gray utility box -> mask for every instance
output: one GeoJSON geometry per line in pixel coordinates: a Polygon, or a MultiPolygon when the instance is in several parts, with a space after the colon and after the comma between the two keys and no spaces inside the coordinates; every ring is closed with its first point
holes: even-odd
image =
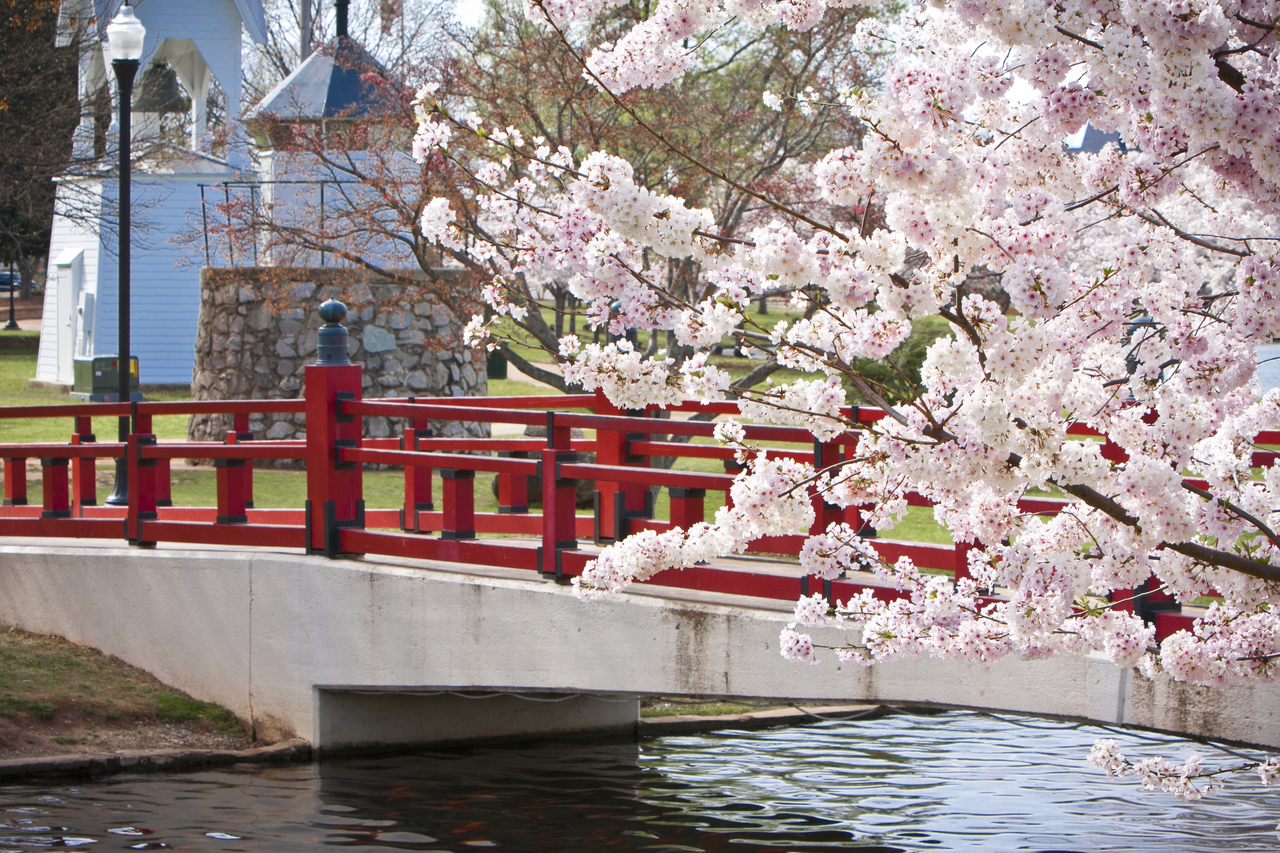
{"type": "MultiPolygon", "coordinates": [[[[72,396],[90,402],[116,402],[118,389],[117,357],[108,355],[89,358],[74,358],[72,396]]],[[[131,401],[142,401],[143,397],[139,390],[138,358],[134,356],[131,360],[130,395],[131,401]]]]}

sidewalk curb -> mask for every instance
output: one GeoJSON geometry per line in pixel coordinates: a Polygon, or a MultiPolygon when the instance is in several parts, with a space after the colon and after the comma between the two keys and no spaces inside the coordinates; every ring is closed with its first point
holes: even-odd
{"type": "Polygon", "coordinates": [[[311,746],[303,739],[290,739],[276,744],[243,750],[146,750],[124,751],[112,754],[76,754],[23,759],[0,759],[0,780],[19,780],[25,777],[50,776],[75,776],[95,778],[122,772],[138,772],[143,773],[228,765],[239,763],[263,763],[305,761],[311,760],[311,746]]]}

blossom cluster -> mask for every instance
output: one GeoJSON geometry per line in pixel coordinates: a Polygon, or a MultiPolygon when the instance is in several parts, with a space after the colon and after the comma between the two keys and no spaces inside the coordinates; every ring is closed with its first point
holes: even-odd
{"type": "Polygon", "coordinates": [[[1242,761],[1218,767],[1207,767],[1202,756],[1193,753],[1181,764],[1159,757],[1148,757],[1135,762],[1126,757],[1117,741],[1108,738],[1095,741],[1089,756],[1089,763],[1114,777],[1133,776],[1138,778],[1144,788],[1163,790],[1184,801],[1196,800],[1220,792],[1226,778],[1250,771],[1255,771],[1262,786],[1273,786],[1280,777],[1280,759],[1273,757],[1255,761],[1242,761]]]}

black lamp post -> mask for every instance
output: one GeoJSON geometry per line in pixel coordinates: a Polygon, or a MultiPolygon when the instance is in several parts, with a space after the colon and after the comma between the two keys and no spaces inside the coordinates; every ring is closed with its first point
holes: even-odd
{"type": "MultiPolygon", "coordinates": [[[[143,54],[145,30],[127,1],[107,28],[109,51],[119,90],[119,197],[118,354],[117,358],[118,392],[117,401],[123,403],[131,400],[130,315],[131,102],[133,84],[143,54]]],[[[128,483],[127,460],[122,457],[116,460],[116,479],[114,492],[105,500],[108,505],[128,505],[128,483]]],[[[119,418],[119,441],[126,444],[130,431],[130,418],[126,415],[119,418]]]]}
{"type": "Polygon", "coordinates": [[[20,327],[16,320],[14,296],[15,286],[13,267],[13,262],[9,261],[9,318],[8,322],[4,328],[6,330],[18,330],[20,327]]]}

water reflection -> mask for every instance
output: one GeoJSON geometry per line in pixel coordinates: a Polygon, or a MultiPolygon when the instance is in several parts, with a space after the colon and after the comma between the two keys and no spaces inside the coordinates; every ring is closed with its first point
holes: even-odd
{"type": "MultiPolygon", "coordinates": [[[[302,767],[232,769],[172,776],[122,777],[76,786],[0,787],[0,853],[40,849],[261,851],[366,850],[472,851],[493,848],[523,851],[796,851],[800,853],[852,849],[863,851],[1243,851],[1275,848],[1277,809],[1269,792],[1241,787],[1234,796],[1188,805],[1124,781],[1108,780],[1083,764],[1090,744],[1103,730],[1038,719],[953,712],[781,729],[648,739],[641,743],[433,751],[389,758],[336,760],[302,767]]],[[[1191,745],[1177,739],[1129,732],[1119,738],[1129,753],[1185,755],[1191,745]]]]}

